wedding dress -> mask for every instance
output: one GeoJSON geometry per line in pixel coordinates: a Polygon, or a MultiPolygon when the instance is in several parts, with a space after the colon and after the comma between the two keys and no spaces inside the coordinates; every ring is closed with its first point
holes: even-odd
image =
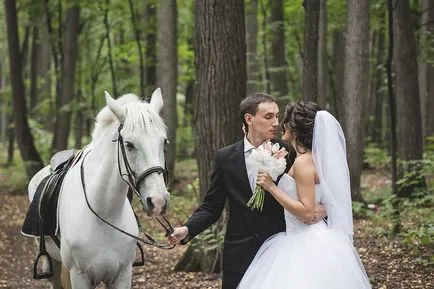
{"type": "MultiPolygon", "coordinates": [[[[238,289],[254,289],[258,288],[277,289],[358,289],[371,288],[370,284],[362,264],[350,238],[338,230],[329,228],[324,221],[311,225],[305,224],[285,209],[286,232],[279,233],[271,237],[262,245],[243,278],[238,289]]],[[[280,189],[289,195],[292,199],[298,200],[295,181],[290,175],[284,174],[278,185],[280,189]]],[[[316,199],[319,200],[321,195],[321,183],[316,188],[316,199]]]]}

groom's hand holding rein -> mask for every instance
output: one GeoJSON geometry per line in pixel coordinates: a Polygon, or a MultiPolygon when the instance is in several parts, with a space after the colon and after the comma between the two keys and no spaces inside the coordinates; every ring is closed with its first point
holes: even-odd
{"type": "Polygon", "coordinates": [[[183,227],[176,227],[173,232],[169,237],[168,235],[169,242],[172,244],[178,244],[187,237],[189,232],[187,227],[185,226],[181,226],[183,227]]]}

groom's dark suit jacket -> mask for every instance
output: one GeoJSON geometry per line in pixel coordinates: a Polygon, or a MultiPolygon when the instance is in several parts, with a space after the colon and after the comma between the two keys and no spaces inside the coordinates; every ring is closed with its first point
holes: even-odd
{"type": "MultiPolygon", "coordinates": [[[[226,199],[229,201],[229,219],[224,243],[223,262],[223,273],[244,273],[253,259],[263,242],[272,235],[285,230],[284,213],[283,208],[269,193],[265,193],[263,212],[253,211],[246,205],[252,194],[247,174],[244,153],[244,142],[240,141],[234,144],[219,150],[216,154],[214,168],[211,178],[210,187],[201,205],[185,224],[189,230],[188,241],[200,233],[219,219],[224,208],[226,199]]],[[[287,169],[293,164],[293,157],[287,156],[287,169]]],[[[277,140],[273,142],[282,143],[277,140]]]]}

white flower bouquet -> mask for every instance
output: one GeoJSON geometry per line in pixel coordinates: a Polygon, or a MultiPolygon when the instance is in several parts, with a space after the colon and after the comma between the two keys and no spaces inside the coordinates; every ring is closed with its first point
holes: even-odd
{"type": "MultiPolygon", "coordinates": [[[[267,141],[267,142],[261,145],[256,149],[252,151],[253,164],[258,168],[258,171],[263,170],[268,172],[273,180],[273,182],[277,180],[278,176],[284,173],[286,168],[286,159],[285,157],[288,153],[284,147],[280,147],[279,143],[272,144],[271,141],[267,141]]],[[[253,210],[255,209],[261,211],[262,211],[264,202],[264,197],[265,195],[264,190],[261,186],[257,185],[256,186],[252,196],[246,205],[253,210]]]]}

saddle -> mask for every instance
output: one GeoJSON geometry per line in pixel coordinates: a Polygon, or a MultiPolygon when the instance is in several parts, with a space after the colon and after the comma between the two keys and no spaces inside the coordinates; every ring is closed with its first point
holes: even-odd
{"type": "Polygon", "coordinates": [[[31,203],[21,230],[23,234],[34,237],[47,236],[51,236],[55,235],[57,227],[57,204],[62,182],[76,155],[77,150],[68,150],[56,153],[50,160],[50,169],[51,173],[41,181],[37,188],[35,194],[31,203]]]}

